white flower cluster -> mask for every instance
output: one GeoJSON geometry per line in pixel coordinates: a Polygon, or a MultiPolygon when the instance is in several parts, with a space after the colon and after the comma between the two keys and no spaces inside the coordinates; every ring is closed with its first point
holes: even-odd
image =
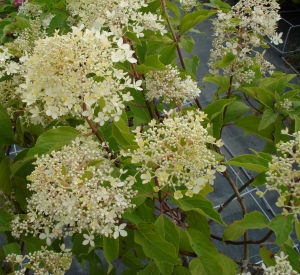
{"type": "Polygon", "coordinates": [[[280,102],[280,103],[279,107],[286,111],[290,111],[293,110],[293,102],[290,100],[286,98],[284,98],[284,100],[280,102]]]}
{"type": "Polygon", "coordinates": [[[238,86],[244,82],[251,82],[255,73],[253,66],[257,65],[261,73],[265,74],[274,70],[274,66],[264,59],[264,53],[260,53],[255,49],[265,44],[263,40],[263,36],[268,36],[277,43],[281,43],[280,36],[276,32],[277,26],[277,22],[280,18],[278,12],[280,7],[276,0],[241,0],[228,12],[218,11],[218,15],[213,24],[215,38],[213,42],[213,48],[211,54],[209,65],[211,69],[210,72],[217,75],[222,67],[224,75],[233,77],[233,85],[238,86]],[[232,57],[233,61],[229,66],[219,66],[217,61],[221,60],[227,55],[232,57]]]}
{"type": "MultiPolygon", "coordinates": [[[[280,142],[277,146],[277,150],[281,156],[272,156],[272,160],[269,164],[269,171],[265,174],[267,174],[267,182],[266,186],[267,190],[276,190],[280,195],[277,201],[277,206],[284,208],[284,214],[293,213],[296,219],[300,212],[300,173],[299,169],[300,163],[300,152],[299,148],[300,144],[300,131],[292,135],[293,139],[287,142],[280,142]]],[[[265,194],[259,191],[259,195],[263,196],[265,194]]]]}
{"type": "MultiPolygon", "coordinates": [[[[123,152],[123,156],[132,156],[132,163],[139,163],[142,183],[146,184],[150,182],[154,179],[156,184],[155,191],[157,191],[165,186],[169,186],[175,189],[178,186],[185,186],[187,189],[185,195],[190,197],[198,193],[204,188],[207,183],[213,184],[216,170],[221,171],[225,171],[225,166],[219,165],[215,154],[207,147],[214,145],[221,146],[223,142],[215,140],[201,124],[206,116],[202,111],[188,111],[187,115],[178,116],[173,110],[166,114],[170,117],[164,119],[162,124],[156,125],[155,120],[150,121],[150,128],[144,132],[140,132],[140,126],[135,129],[135,139],[139,148],[131,152],[123,152]]],[[[180,190],[175,191],[175,198],[179,198],[183,196],[180,190]]]]}
{"type": "Polygon", "coordinates": [[[165,103],[169,103],[172,101],[179,102],[183,102],[188,100],[192,100],[200,95],[201,90],[197,87],[197,83],[191,79],[189,75],[183,80],[179,75],[180,73],[177,67],[173,67],[172,65],[167,65],[168,70],[163,70],[159,71],[157,70],[149,71],[145,76],[145,82],[147,91],[146,96],[147,100],[160,99],[165,103]]]}
{"type": "Polygon", "coordinates": [[[44,155],[38,158],[35,163],[35,169],[28,178],[31,182],[28,187],[34,194],[28,199],[27,214],[27,218],[16,217],[12,223],[12,233],[16,238],[22,234],[31,234],[46,240],[47,245],[51,244],[52,239],[87,231],[91,234],[103,234],[106,236],[111,236],[118,237],[120,232],[119,220],[126,209],[135,206],[131,204],[131,198],[137,193],[132,188],[133,181],[124,175],[128,171],[117,171],[115,167],[103,148],[99,148],[99,144],[91,140],[82,143],[78,139],[70,145],[65,146],[59,151],[54,151],[50,154],[44,155]]]}
{"type": "Polygon", "coordinates": [[[19,73],[20,69],[20,67],[18,63],[12,60],[13,59],[13,55],[9,52],[8,48],[3,46],[0,46],[0,78],[4,77],[2,76],[7,76],[19,73]]]}
{"type": "Polygon", "coordinates": [[[300,274],[294,270],[290,264],[290,262],[286,260],[288,256],[283,253],[285,252],[281,251],[279,256],[277,255],[275,255],[275,257],[276,265],[267,267],[263,263],[262,265],[264,272],[263,274],[266,275],[295,275],[300,274]]]}
{"type": "Polygon", "coordinates": [[[18,34],[16,32],[17,38],[12,42],[5,45],[15,54],[13,55],[19,58],[25,55],[25,53],[32,53],[35,43],[39,39],[44,39],[47,35],[45,29],[49,27],[50,22],[54,16],[50,14],[48,14],[42,18],[42,14],[43,12],[40,5],[28,2],[28,0],[22,3],[18,10],[18,15],[22,17],[24,15],[28,17],[29,22],[29,26],[22,30],[18,34]]]}
{"type": "Polygon", "coordinates": [[[38,39],[41,39],[46,38],[46,34],[44,30],[42,28],[42,23],[39,18],[38,19],[30,20],[30,24],[29,27],[25,28],[18,36],[13,42],[6,44],[10,51],[14,52],[14,56],[19,58],[23,56],[27,53],[31,54],[34,48],[35,44],[38,39]]]}
{"type": "Polygon", "coordinates": [[[193,8],[199,4],[200,3],[196,0],[179,0],[180,3],[183,10],[188,11],[192,10],[193,8]]]}
{"type": "Polygon", "coordinates": [[[18,11],[18,15],[22,14],[27,16],[30,17],[40,17],[40,16],[43,12],[40,5],[28,2],[30,1],[28,0],[26,0],[19,6],[18,11]]]}
{"type": "Polygon", "coordinates": [[[84,24],[89,28],[96,28],[98,29],[104,26],[108,26],[114,33],[119,33],[121,36],[123,32],[122,29],[125,28],[125,32],[129,30],[135,33],[139,37],[144,37],[143,30],[149,30],[163,34],[166,33],[162,18],[156,14],[150,13],[144,13],[140,11],[140,9],[147,6],[149,1],[141,0],[123,0],[119,1],[113,0],[67,0],[67,7],[73,16],[79,16],[79,22],[84,24]]]}
{"type": "Polygon", "coordinates": [[[68,252],[62,252],[58,253],[50,250],[42,250],[36,251],[32,253],[28,253],[27,255],[23,256],[24,255],[11,254],[7,255],[6,259],[12,266],[19,265],[19,270],[15,270],[12,274],[17,275],[21,275],[28,274],[28,270],[33,271],[35,275],[48,275],[50,274],[61,275],[65,274],[65,271],[69,269],[71,265],[72,259],[72,253],[68,252]]]}
{"type": "Polygon", "coordinates": [[[24,65],[26,83],[20,85],[20,92],[33,118],[43,113],[54,119],[69,114],[76,116],[87,116],[102,125],[110,119],[118,120],[125,106],[123,101],[129,101],[133,98],[127,93],[121,93],[126,88],[138,88],[139,82],[133,83],[130,77],[124,71],[113,68],[114,63],[128,61],[133,63],[137,61],[132,57],[133,51],[130,50],[129,44],[125,44],[122,39],[116,39],[112,33],[103,31],[87,30],[83,31],[82,28],[77,28],[73,27],[73,31],[65,35],[58,35],[57,33],[52,37],[48,37],[37,41],[32,55],[22,58],[24,65]]]}

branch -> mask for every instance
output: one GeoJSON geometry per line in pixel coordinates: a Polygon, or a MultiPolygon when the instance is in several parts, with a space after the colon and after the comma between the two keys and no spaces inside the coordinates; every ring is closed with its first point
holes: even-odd
{"type": "Polygon", "coordinates": [[[271,229],[262,239],[256,240],[238,241],[223,241],[223,238],[220,237],[212,234],[210,235],[211,237],[212,238],[216,240],[221,241],[227,244],[237,245],[260,244],[264,243],[273,233],[273,232],[271,229]]]}
{"type": "MultiPolygon", "coordinates": [[[[243,218],[245,216],[247,212],[245,204],[243,201],[243,199],[238,189],[232,179],[228,171],[227,170],[221,174],[226,178],[234,192],[237,199],[241,206],[243,214],[243,218]]],[[[249,251],[247,243],[248,241],[248,230],[246,230],[246,231],[244,234],[244,260],[248,259],[249,257],[249,251]]]]}
{"type": "MultiPolygon", "coordinates": [[[[105,140],[103,139],[98,130],[92,122],[87,118],[89,117],[84,117],[85,121],[86,120],[92,131],[95,135],[97,138],[101,143],[102,144],[109,155],[111,159],[115,159],[115,158],[112,152],[108,146],[105,140]]],[[[83,101],[83,111],[86,111],[86,105],[83,101]]]]}
{"type": "MultiPolygon", "coordinates": [[[[220,207],[218,210],[219,213],[221,213],[228,204],[235,198],[236,198],[236,194],[235,193],[227,199],[220,207]]],[[[245,189],[253,182],[255,178],[253,178],[251,179],[241,187],[238,190],[239,194],[240,193],[245,189]]]]}

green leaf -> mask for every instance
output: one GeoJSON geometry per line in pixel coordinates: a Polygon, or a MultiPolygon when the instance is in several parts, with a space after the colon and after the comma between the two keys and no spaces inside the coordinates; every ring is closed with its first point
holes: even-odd
{"type": "Polygon", "coordinates": [[[226,228],[224,232],[224,238],[223,236],[224,241],[231,240],[235,240],[242,236],[246,231],[248,229],[262,229],[268,226],[268,221],[265,216],[261,213],[257,211],[253,211],[253,212],[246,214],[242,220],[236,221],[235,221],[226,228]]]}
{"type": "Polygon", "coordinates": [[[216,13],[216,11],[210,10],[201,10],[199,11],[193,12],[188,14],[183,17],[180,23],[179,30],[180,35],[182,36],[187,32],[193,28],[195,26],[209,17],[216,13]]]}
{"type": "Polygon", "coordinates": [[[156,13],[158,9],[159,9],[161,5],[161,1],[159,0],[155,0],[150,2],[149,3],[148,1],[147,6],[143,7],[138,11],[141,11],[143,13],[149,13],[147,12],[156,13]]]}
{"type": "Polygon", "coordinates": [[[269,142],[273,143],[273,137],[274,127],[271,125],[266,128],[262,130],[258,130],[258,127],[260,123],[262,117],[258,117],[254,115],[249,115],[245,117],[239,118],[234,124],[245,131],[245,135],[250,133],[255,135],[269,142]]]}
{"type": "Polygon", "coordinates": [[[193,250],[190,244],[189,239],[187,235],[187,232],[185,231],[181,228],[177,227],[177,231],[178,231],[180,237],[179,244],[179,249],[184,251],[193,252],[193,250]]]}
{"type": "Polygon", "coordinates": [[[174,246],[161,238],[158,232],[157,227],[153,224],[147,224],[143,223],[139,224],[137,230],[135,230],[135,234],[134,238],[135,242],[141,245],[147,257],[154,259],[158,261],[162,261],[167,262],[171,264],[180,264],[181,262],[177,256],[176,250],[174,246]]]}
{"type": "Polygon", "coordinates": [[[270,221],[269,227],[272,231],[273,230],[276,236],[275,244],[281,245],[286,241],[287,241],[293,229],[293,225],[292,225],[294,218],[293,216],[289,216],[277,215],[270,221]]]}
{"type": "Polygon", "coordinates": [[[190,271],[192,275],[207,275],[218,274],[222,274],[222,268],[218,262],[216,258],[210,255],[206,255],[206,257],[198,257],[194,259],[190,262],[190,271]]]}
{"type": "Polygon", "coordinates": [[[63,126],[58,128],[49,130],[40,135],[34,147],[29,150],[27,154],[27,157],[32,157],[36,154],[40,155],[52,152],[54,150],[58,150],[65,145],[68,144],[77,137],[80,133],[79,131],[71,127],[67,126],[63,126]]]}
{"type": "Polygon", "coordinates": [[[84,255],[88,255],[89,254],[90,246],[88,245],[83,245],[83,243],[84,239],[82,234],[75,234],[74,236],[73,234],[73,239],[72,253],[77,256],[75,257],[80,257],[84,255]]]}
{"type": "Polygon", "coordinates": [[[230,86],[230,81],[229,77],[218,75],[220,74],[209,74],[205,76],[204,76],[202,80],[204,82],[209,82],[215,84],[219,86],[219,90],[218,88],[217,93],[218,94],[222,93],[228,90],[230,86]]]}
{"type": "Polygon", "coordinates": [[[38,237],[29,237],[31,238],[26,238],[24,239],[24,243],[26,248],[26,252],[29,253],[34,253],[36,251],[41,250],[41,247],[44,246],[45,246],[45,240],[43,240],[38,237]]]}
{"type": "Polygon", "coordinates": [[[221,0],[210,0],[210,3],[205,4],[205,6],[206,6],[222,10],[222,11],[227,12],[231,11],[231,6],[227,3],[226,3],[221,0]]]}
{"type": "Polygon", "coordinates": [[[222,254],[219,254],[219,263],[222,268],[223,272],[220,274],[224,275],[228,275],[237,274],[237,271],[238,267],[236,263],[233,260],[226,256],[222,254]]]}
{"type": "Polygon", "coordinates": [[[248,154],[244,154],[237,157],[233,158],[225,163],[227,164],[245,168],[259,173],[268,171],[268,161],[265,159],[264,158],[253,155],[248,154]]]}
{"type": "Polygon", "coordinates": [[[298,219],[296,219],[295,222],[295,227],[296,235],[299,242],[300,240],[300,223],[298,219]]]}
{"type": "Polygon", "coordinates": [[[232,99],[221,99],[217,100],[203,108],[203,110],[208,116],[210,120],[211,120],[217,116],[218,115],[224,112],[224,108],[234,101],[235,101],[235,98],[230,98],[232,99]]]}
{"type": "Polygon", "coordinates": [[[137,224],[145,222],[139,215],[139,213],[133,212],[132,212],[129,210],[125,211],[123,215],[121,216],[125,219],[131,222],[136,225],[139,225],[137,224]]]}
{"type": "Polygon", "coordinates": [[[282,247],[282,251],[284,251],[285,255],[288,255],[288,260],[290,263],[293,269],[299,273],[297,274],[300,274],[300,270],[299,263],[300,256],[299,253],[297,253],[293,247],[286,244],[285,243],[282,247]]]}
{"type": "Polygon", "coordinates": [[[274,266],[276,263],[274,256],[274,253],[270,250],[264,247],[262,247],[259,249],[259,253],[261,258],[266,265],[267,266],[274,266]]]}
{"type": "Polygon", "coordinates": [[[212,202],[203,197],[201,194],[195,194],[197,195],[193,195],[193,197],[185,197],[181,199],[176,200],[176,201],[181,209],[185,211],[189,211],[193,210],[211,219],[216,221],[220,224],[222,225],[226,225],[222,220],[220,215],[214,208],[212,202]]]}
{"type": "Polygon", "coordinates": [[[142,92],[138,91],[131,91],[131,95],[134,99],[133,98],[134,105],[130,102],[128,102],[128,106],[130,107],[130,111],[126,112],[128,117],[129,118],[133,118],[133,122],[134,126],[136,126],[149,123],[151,119],[148,108],[143,95],[142,92]],[[135,106],[135,104],[139,105],[144,107],[135,106]]]}
{"type": "Polygon", "coordinates": [[[131,32],[127,30],[124,35],[126,35],[124,36],[130,40],[130,41],[134,42],[134,44],[142,45],[141,41],[140,40],[135,33],[131,32]]]}
{"type": "Polygon", "coordinates": [[[176,44],[174,43],[168,46],[163,48],[159,53],[160,57],[159,58],[161,62],[165,65],[171,64],[176,58],[177,57],[176,50],[176,44]]]}
{"type": "Polygon", "coordinates": [[[169,275],[173,274],[174,265],[167,262],[163,262],[155,260],[156,265],[161,273],[161,274],[165,275],[169,275]]]}
{"type": "Polygon", "coordinates": [[[228,52],[227,54],[222,57],[222,60],[217,61],[215,64],[216,67],[220,68],[224,68],[228,66],[236,59],[236,54],[235,56],[232,52],[228,52]]]}
{"type": "Polygon", "coordinates": [[[133,198],[132,198],[131,202],[137,206],[141,205],[148,197],[152,197],[151,194],[152,191],[153,193],[153,189],[151,185],[149,184],[143,184],[139,181],[140,182],[135,183],[133,187],[134,189],[134,190],[138,191],[137,195],[133,198]]]}
{"type": "Polygon", "coordinates": [[[274,101],[274,96],[272,90],[267,89],[269,88],[261,87],[241,87],[240,90],[244,93],[250,96],[258,101],[262,104],[267,107],[272,108],[274,104],[273,99],[274,101]]]}
{"type": "Polygon", "coordinates": [[[164,64],[160,61],[159,56],[160,55],[149,55],[151,56],[146,56],[145,61],[144,63],[135,67],[137,73],[144,74],[151,70],[165,70],[167,69],[164,64]]]}
{"type": "Polygon", "coordinates": [[[223,237],[223,241],[234,240],[235,240],[242,236],[246,231],[246,229],[241,227],[239,223],[239,221],[235,221],[235,222],[231,224],[224,230],[223,237]]]}
{"type": "Polygon", "coordinates": [[[297,116],[295,116],[295,132],[296,132],[300,131],[300,118],[297,116]]]}
{"type": "Polygon", "coordinates": [[[125,113],[123,113],[123,114],[117,122],[113,122],[112,127],[112,135],[122,149],[135,149],[138,147],[137,146],[134,140],[135,139],[134,135],[130,132],[128,125],[127,117],[125,113]]]}
{"type": "Polygon", "coordinates": [[[206,217],[199,213],[195,211],[188,211],[186,212],[187,218],[187,223],[189,228],[192,228],[198,230],[208,237],[210,236],[210,228],[208,223],[206,217]]]}
{"type": "Polygon", "coordinates": [[[263,115],[258,128],[259,131],[264,129],[268,127],[271,124],[275,122],[279,114],[278,113],[274,113],[272,109],[266,109],[263,113],[263,115]]]}
{"type": "Polygon", "coordinates": [[[142,41],[142,45],[136,45],[136,52],[138,59],[141,63],[144,63],[145,59],[145,58],[147,54],[148,49],[146,41],[142,41]]]}
{"type": "Polygon", "coordinates": [[[27,187],[27,183],[25,179],[21,177],[14,177],[14,186],[13,184],[15,195],[15,199],[19,204],[22,210],[26,212],[27,210],[27,205],[29,197],[33,194],[32,193],[27,187]]]}
{"type": "Polygon", "coordinates": [[[132,250],[130,249],[129,249],[121,256],[123,263],[128,267],[136,269],[140,269],[144,267],[143,266],[141,262],[137,257],[138,256],[134,255],[132,250]]]}
{"type": "Polygon", "coordinates": [[[10,243],[6,245],[3,248],[6,256],[10,254],[14,254],[19,255],[21,254],[21,250],[19,244],[17,243],[10,243]]]}
{"type": "Polygon", "coordinates": [[[185,36],[180,39],[180,43],[179,43],[182,48],[187,52],[190,54],[191,54],[194,48],[195,42],[193,38],[189,36],[185,36]]]}
{"type": "Polygon", "coordinates": [[[140,275],[157,275],[161,274],[161,273],[158,268],[154,262],[150,263],[141,271],[136,274],[140,275]]]}
{"type": "Polygon", "coordinates": [[[6,194],[10,194],[12,187],[10,180],[11,169],[10,166],[10,159],[6,157],[6,158],[3,159],[0,164],[0,190],[1,190],[6,194]]]}
{"type": "Polygon", "coordinates": [[[11,229],[11,222],[14,218],[14,215],[0,208],[0,232],[6,231],[10,231],[11,229]]]}
{"type": "Polygon", "coordinates": [[[250,148],[251,151],[256,155],[263,158],[269,162],[272,160],[272,155],[271,155],[268,153],[262,152],[258,152],[253,149],[250,148]]]}
{"type": "Polygon", "coordinates": [[[204,257],[208,254],[212,255],[216,255],[219,253],[218,252],[212,243],[211,240],[210,236],[208,236],[200,231],[192,228],[188,228],[187,231],[187,235],[194,252],[200,257],[204,257]]]}
{"type": "Polygon", "coordinates": [[[268,88],[271,91],[275,91],[280,94],[281,94],[286,90],[288,82],[296,76],[294,75],[281,73],[277,75],[273,74],[272,77],[266,79],[261,81],[260,86],[264,86],[268,88]]]}
{"type": "Polygon", "coordinates": [[[0,140],[0,146],[4,146],[9,145],[14,143],[14,134],[10,119],[7,113],[5,108],[0,105],[0,127],[1,131],[0,140]]]}
{"type": "Polygon", "coordinates": [[[154,210],[154,205],[152,200],[148,199],[148,200],[136,208],[134,212],[131,214],[127,213],[124,217],[125,219],[125,217],[131,220],[136,224],[144,222],[154,223],[155,219],[154,210]]]}
{"type": "Polygon", "coordinates": [[[32,163],[35,161],[35,157],[26,157],[27,153],[28,153],[29,149],[25,149],[22,151],[14,158],[13,163],[11,166],[11,178],[17,176],[19,176],[25,178],[33,171],[34,167],[32,163]]]}
{"type": "Polygon", "coordinates": [[[176,250],[176,253],[178,253],[179,245],[179,241],[180,237],[175,224],[169,219],[162,215],[160,215],[154,224],[156,225],[158,232],[159,233],[161,238],[165,240],[169,243],[173,244],[176,250]]]}
{"type": "Polygon", "coordinates": [[[119,252],[119,238],[115,239],[111,237],[107,237],[103,236],[103,246],[104,254],[105,258],[110,265],[114,259],[115,260],[118,256],[119,252]]]}
{"type": "Polygon", "coordinates": [[[252,181],[251,186],[260,186],[265,184],[267,180],[266,179],[267,175],[266,177],[266,172],[264,172],[259,174],[255,177],[255,178],[253,182],[252,181]]]}
{"type": "Polygon", "coordinates": [[[84,255],[82,258],[86,261],[88,262],[89,268],[89,275],[102,275],[109,274],[113,267],[110,264],[106,273],[103,268],[100,268],[104,266],[103,265],[101,260],[94,250],[87,255],[84,255]]]}
{"type": "Polygon", "coordinates": [[[180,15],[181,17],[179,6],[174,3],[170,1],[166,1],[166,5],[168,9],[170,9],[175,16],[175,17],[180,18],[180,15]]]}
{"type": "Polygon", "coordinates": [[[249,111],[251,108],[244,103],[242,102],[235,101],[231,103],[227,106],[224,122],[226,124],[236,120],[249,111]]]}
{"type": "Polygon", "coordinates": [[[194,55],[193,58],[184,58],[185,68],[186,66],[186,72],[188,73],[192,73],[193,75],[197,75],[196,74],[200,61],[199,57],[196,55],[194,55]]]}
{"type": "Polygon", "coordinates": [[[25,17],[16,16],[16,23],[15,23],[17,28],[21,29],[19,30],[24,30],[26,28],[30,27],[30,23],[28,19],[24,18],[25,17]]]}
{"type": "Polygon", "coordinates": [[[240,222],[240,226],[246,229],[262,229],[267,227],[269,222],[268,221],[266,217],[260,212],[256,210],[254,211],[249,213],[245,215],[243,219],[240,222]]]}
{"type": "Polygon", "coordinates": [[[47,30],[47,33],[50,35],[54,33],[56,31],[54,30],[60,29],[60,30],[67,27],[68,26],[67,21],[68,17],[69,17],[68,13],[63,10],[57,9],[53,9],[51,12],[52,16],[53,14],[54,16],[51,21],[47,30]]]}
{"type": "Polygon", "coordinates": [[[174,268],[173,275],[191,275],[191,272],[186,268],[182,266],[178,266],[174,268]]]}

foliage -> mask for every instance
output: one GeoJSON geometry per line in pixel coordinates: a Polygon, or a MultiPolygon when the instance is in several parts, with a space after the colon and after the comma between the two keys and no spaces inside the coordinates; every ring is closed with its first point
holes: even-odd
{"type": "Polygon", "coordinates": [[[234,8],[219,0],[212,0],[206,5],[186,0],[121,1],[105,0],[89,1],[49,0],[15,1],[4,0],[0,7],[0,87],[0,230],[6,241],[0,251],[1,274],[64,274],[74,258],[91,274],[113,274],[122,272],[116,267],[122,262],[123,274],[242,274],[259,271],[269,274],[278,270],[284,274],[300,274],[299,255],[293,248],[292,232],[300,241],[299,210],[300,86],[290,83],[294,76],[270,71],[274,67],[264,59],[260,47],[267,47],[263,38],[267,34],[275,44],[281,42],[281,36],[275,32],[279,7],[275,0],[241,0],[234,8]],[[225,160],[222,152],[224,129],[231,125],[255,136],[266,145],[263,151],[239,155],[225,160]],[[192,53],[195,43],[191,33],[198,35],[197,26],[214,15],[214,40],[210,61],[211,73],[198,80],[196,74],[200,59],[192,53]],[[259,188],[258,194],[263,197],[268,190],[275,190],[279,195],[277,205],[283,210],[269,220],[259,211],[249,211],[241,192],[251,184],[259,188]],[[214,183],[216,176],[222,185],[229,185],[233,194],[216,209],[209,197],[218,192],[218,185],[214,183]],[[199,98],[200,90],[197,81],[214,83],[216,89],[212,102],[203,108],[199,98]],[[228,172],[231,165],[252,171],[255,175],[239,189],[235,185],[235,178],[228,172]],[[244,254],[239,258],[232,259],[218,250],[217,242],[244,247],[244,254]],[[224,220],[223,211],[236,197],[240,207],[241,220],[224,220]],[[265,264],[258,265],[251,261],[249,254],[251,244],[265,264]],[[24,149],[13,159],[8,156],[14,143],[24,149]],[[249,238],[249,230],[263,232],[260,240],[249,238]],[[222,229],[223,236],[216,236],[213,229],[216,225],[222,229]],[[265,243],[276,245],[276,256],[265,243]],[[65,247],[65,239],[71,240],[70,248],[65,247]],[[189,107],[184,107],[187,100],[194,103],[189,107]],[[182,58],[184,50],[191,56],[182,58]]]}

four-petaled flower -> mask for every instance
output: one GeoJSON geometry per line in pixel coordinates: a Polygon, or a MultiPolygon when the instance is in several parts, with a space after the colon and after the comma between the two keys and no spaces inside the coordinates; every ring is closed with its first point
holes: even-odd
{"type": "Polygon", "coordinates": [[[83,234],[83,236],[85,239],[82,244],[84,245],[88,245],[89,244],[93,247],[95,246],[94,239],[94,235],[90,234],[91,235],[83,234]]]}
{"type": "Polygon", "coordinates": [[[122,223],[124,224],[120,224],[119,226],[115,226],[115,231],[113,235],[113,236],[116,240],[119,236],[119,235],[123,237],[126,237],[128,235],[127,232],[123,229],[126,227],[126,223],[122,223]]]}
{"type": "Polygon", "coordinates": [[[50,233],[50,231],[48,227],[47,226],[44,230],[44,233],[41,233],[39,236],[40,239],[46,239],[46,242],[49,247],[51,244],[51,238],[54,238],[55,236],[55,234],[54,233],[50,233]]]}

